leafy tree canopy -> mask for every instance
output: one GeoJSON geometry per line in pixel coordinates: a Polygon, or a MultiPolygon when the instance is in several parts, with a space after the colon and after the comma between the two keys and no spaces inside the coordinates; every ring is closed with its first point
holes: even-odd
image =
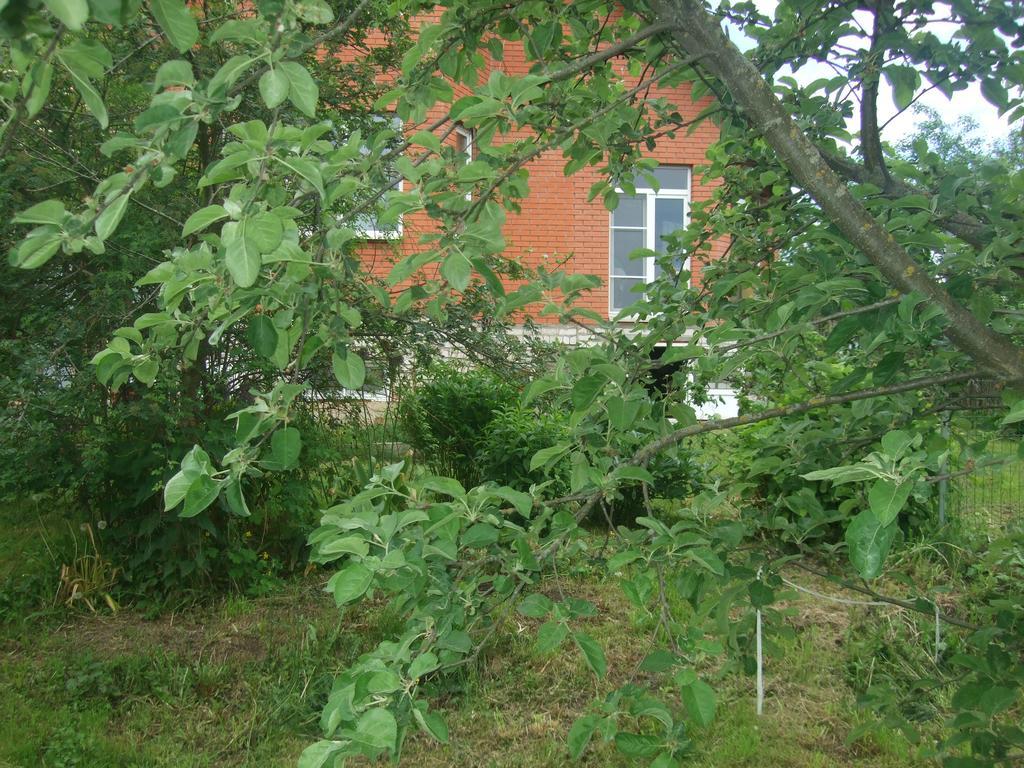
{"type": "MultiPolygon", "coordinates": [[[[650,88],[691,83],[694,97],[714,96],[700,120],[716,120],[722,137],[709,153],[707,174],[722,183],[664,259],[665,276],[631,310],[642,322],[639,335],[606,326],[598,346],[570,351],[526,393],[572,413],[570,437],[533,455],[530,472],[569,459],[571,494],[552,499],[551,486],[465,488],[455,480],[383,468],[361,493],[326,511],[311,540],[317,560],[339,566],[327,587],[342,608],[378,591],[388,595],[405,624],[339,677],[321,722],[325,738],[305,751],[303,766],[338,764],[348,755],[397,755],[409,727],[447,740],[446,724],[429,706],[432,680],[474,659],[509,610],[541,621],[540,643],[549,649],[572,645],[598,678],[608,673],[605,652],[578,622],[597,608],[583,600],[538,588],[559,558],[591,547],[578,522],[633,487],[655,488],[654,460],[679,455],[698,434],[733,429],[748,453],[731,478],[741,509],[727,514],[723,492],[666,500],[672,514],[658,513],[646,490],[637,528],[621,528],[607,565],[637,609],[655,617],[656,650],[644,665],[669,686],[628,683],[601,702],[567,736],[577,758],[593,737],[611,739],[624,754],[657,766],[675,766],[687,751],[686,724],[713,718],[715,693],[693,668],[721,652],[738,665],[751,654],[755,611],[774,624],[784,569],[829,566],[844,584],[928,615],[939,609],[927,587],[894,599],[870,586],[951,451],[937,421],[980,387],[1002,395],[1004,423],[1021,421],[1021,171],[1011,157],[981,163],[920,144],[900,153],[881,140],[878,101],[883,79],[901,111],[931,88],[956,98],[973,84],[1016,127],[1022,116],[1022,15],[1017,2],[780,2],[770,18],[751,3],[702,4],[696,0],[494,4],[453,0],[410,41],[375,108],[396,112],[406,129],[368,119],[358,128],[324,120],[328,108],[349,103],[343,90],[326,100],[329,77],[319,74],[333,45],[360,45],[367,31],[428,12],[433,3],[269,0],[219,14],[201,3],[46,0],[3,5],[5,122],[0,157],[65,88],[104,132],[99,151],[116,160],[86,196],[42,199],[16,214],[23,235],[10,260],[24,270],[87,263],[106,252],[135,203],[194,171],[181,227],[137,285],[156,294],[90,361],[105,386],[153,385],[244,324],[247,344],[277,371],[251,403],[234,414],[234,444],[220,455],[192,447],[163,488],[164,505],[188,517],[221,502],[235,515],[247,515],[246,484],[264,472],[286,471],[302,460],[302,436],[288,420],[307,383],[301,372],[321,362],[347,390],[361,387],[366,375],[356,334],[370,311],[399,320],[416,312],[443,326],[477,285],[494,317],[561,293],[545,310],[565,318],[587,316],[563,303],[594,283],[581,275],[545,274],[510,292],[497,277],[507,270],[501,225],[529,192],[529,162],[546,150],[560,151],[568,174],[596,165],[604,177],[590,192],[609,207],[651,168],[645,148],[690,126],[675,103],[650,88]],[[115,123],[100,85],[118,64],[105,40],[109,29],[136,25],[157,54],[147,77],[148,101],[115,123]],[[360,216],[390,225],[416,210],[437,222],[417,253],[399,261],[383,285],[360,267],[360,216]],[[698,423],[691,405],[707,381],[740,380],[751,406],[738,418],[698,423]],[[728,236],[729,253],[694,290],[672,264],[728,236]],[[648,390],[653,346],[680,341],[656,364],[686,363],[665,392],[648,390]],[[447,141],[457,122],[475,129],[477,159],[466,165],[447,141]],[[522,46],[532,69],[521,77],[490,69],[511,46],[522,46]],[[836,73],[806,84],[791,74],[810,61],[836,73]],[[742,29],[755,45],[742,54],[723,32],[723,22],[742,29]],[[688,603],[686,612],[665,609],[669,590],[688,603]],[[224,139],[211,150],[201,138],[213,129],[224,139]],[[409,183],[395,190],[390,167],[409,183]]],[[[955,689],[945,740],[922,748],[956,765],[989,765],[1018,759],[1024,740],[1012,710],[1022,682],[1020,589],[1015,587],[975,606],[970,617],[941,616],[963,634],[942,678],[955,689]]],[[[917,728],[894,705],[885,710],[913,737],[917,728]]]]}

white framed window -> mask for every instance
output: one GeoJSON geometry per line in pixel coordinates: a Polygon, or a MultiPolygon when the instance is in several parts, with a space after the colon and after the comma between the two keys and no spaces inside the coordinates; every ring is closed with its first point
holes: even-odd
{"type": "MultiPolygon", "coordinates": [[[[467,165],[473,161],[474,157],[474,131],[461,125],[457,125],[454,132],[455,140],[455,148],[457,155],[461,157],[464,165],[467,165]]],[[[472,200],[472,191],[465,194],[466,200],[472,200]]]]}
{"type": "MultiPolygon", "coordinates": [[[[609,283],[610,313],[613,317],[640,298],[639,286],[649,284],[660,276],[661,268],[655,255],[648,254],[634,259],[629,256],[641,248],[657,254],[666,253],[667,247],[664,237],[688,225],[690,210],[691,170],[689,166],[660,165],[651,172],[660,186],[657,191],[651,186],[637,186],[634,194],[626,194],[620,189],[618,206],[610,215],[610,248],[609,283]]],[[[676,269],[688,269],[689,258],[677,262],[676,269]]],[[[638,177],[638,185],[648,185],[646,178],[638,177]]]]}
{"type": "MultiPolygon", "coordinates": [[[[403,232],[403,222],[401,216],[395,224],[386,226],[380,222],[378,214],[371,210],[359,213],[345,222],[356,231],[360,237],[369,240],[389,240],[401,238],[403,232]]],[[[373,123],[390,122],[390,128],[394,135],[388,141],[383,151],[387,151],[403,139],[403,121],[396,115],[385,114],[373,116],[373,123]]],[[[391,183],[387,190],[403,191],[404,181],[400,173],[394,168],[393,163],[389,163],[386,167],[382,167],[383,181],[391,183]]],[[[382,205],[386,205],[387,191],[370,205],[375,209],[382,205]]],[[[371,154],[371,148],[365,144],[359,149],[364,156],[371,154]]]]}

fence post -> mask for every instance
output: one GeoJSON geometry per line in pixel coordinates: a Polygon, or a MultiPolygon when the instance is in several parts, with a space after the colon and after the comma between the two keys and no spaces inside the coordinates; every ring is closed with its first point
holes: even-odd
{"type": "MultiPolygon", "coordinates": [[[[760,717],[763,713],[764,691],[764,669],[762,638],[762,614],[760,608],[756,608],[756,714],[760,717]]],[[[762,571],[760,568],[757,574],[757,579],[760,581],[762,577],[762,571]]]]}
{"type": "MultiPolygon", "coordinates": [[[[946,524],[947,513],[948,487],[949,481],[948,477],[943,477],[939,482],[938,517],[940,527],[946,524]]],[[[943,416],[942,434],[946,442],[947,449],[940,464],[939,473],[944,476],[948,474],[948,456],[950,431],[949,424],[949,415],[948,413],[943,416]]]]}

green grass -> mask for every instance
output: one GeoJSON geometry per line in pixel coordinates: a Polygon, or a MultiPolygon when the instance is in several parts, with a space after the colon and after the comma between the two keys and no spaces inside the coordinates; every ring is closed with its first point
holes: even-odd
{"type": "MultiPolygon", "coordinates": [[[[316,737],[316,721],[334,673],[396,627],[378,607],[351,614],[342,621],[320,590],[319,578],[286,585],[279,594],[264,599],[229,598],[183,615],[144,620],[126,611],[118,615],[50,615],[5,631],[0,640],[0,766],[293,766],[302,748],[316,737]]],[[[612,586],[573,581],[565,587],[598,603],[603,615],[588,621],[587,630],[606,645],[610,678],[598,684],[571,647],[543,657],[533,651],[533,623],[509,623],[490,652],[439,701],[451,728],[451,745],[441,746],[416,733],[408,740],[401,764],[427,768],[455,765],[501,768],[565,765],[564,734],[593,698],[626,680],[646,651],[647,641],[629,619],[630,611],[612,586]]],[[[897,735],[882,734],[848,746],[846,735],[868,715],[857,710],[836,651],[846,631],[845,619],[810,606],[794,615],[795,634],[768,660],[766,714],[755,716],[753,677],[729,676],[717,683],[721,702],[719,718],[711,728],[694,731],[694,766],[902,766],[914,764],[907,746],[897,735]]],[[[629,763],[606,745],[596,744],[581,764],[588,766],[625,766],[629,763]]]]}
{"type": "MultiPolygon", "coordinates": [[[[0,545],[0,573],[6,578],[5,621],[0,625],[0,768],[31,766],[95,768],[180,768],[208,766],[294,766],[302,749],[317,738],[318,717],[336,672],[398,628],[382,606],[367,606],[341,617],[321,588],[330,574],[321,572],[283,584],[275,594],[260,599],[225,595],[207,604],[151,619],[131,610],[95,614],[52,607],[60,562],[73,535],[62,533],[60,518],[42,504],[37,510],[15,506],[0,509],[6,535],[0,545]],[[50,540],[64,535],[62,548],[50,540]]],[[[596,682],[573,646],[542,657],[534,651],[536,622],[519,618],[507,622],[474,668],[467,669],[434,700],[449,722],[452,743],[444,747],[415,732],[407,741],[401,764],[425,768],[459,765],[486,768],[566,766],[565,733],[593,699],[629,679],[649,647],[646,633],[615,584],[582,577],[565,581],[562,589],[598,604],[600,616],[585,620],[586,630],[604,644],[609,661],[608,679],[596,682]]],[[[710,728],[692,730],[692,765],[708,768],[730,766],[904,766],[916,764],[902,737],[885,730],[849,745],[847,735],[871,714],[857,709],[847,678],[847,643],[852,627],[848,610],[803,599],[794,603],[785,621],[790,630],[768,659],[765,715],[754,714],[754,677],[709,671],[719,695],[719,717],[710,728]]],[[[609,745],[595,743],[581,765],[614,768],[630,764],[609,745]]],[[[641,676],[640,680],[658,686],[657,678],[641,676]]]]}

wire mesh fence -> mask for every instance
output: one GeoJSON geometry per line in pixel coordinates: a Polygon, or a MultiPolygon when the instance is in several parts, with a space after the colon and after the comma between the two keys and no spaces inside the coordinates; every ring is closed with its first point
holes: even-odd
{"type": "Polygon", "coordinates": [[[952,444],[946,492],[946,519],[979,533],[996,532],[1014,524],[1024,523],[1024,461],[1017,455],[1022,436],[1021,424],[999,426],[1005,411],[996,395],[978,394],[958,404],[962,409],[948,420],[947,428],[952,444]]]}

